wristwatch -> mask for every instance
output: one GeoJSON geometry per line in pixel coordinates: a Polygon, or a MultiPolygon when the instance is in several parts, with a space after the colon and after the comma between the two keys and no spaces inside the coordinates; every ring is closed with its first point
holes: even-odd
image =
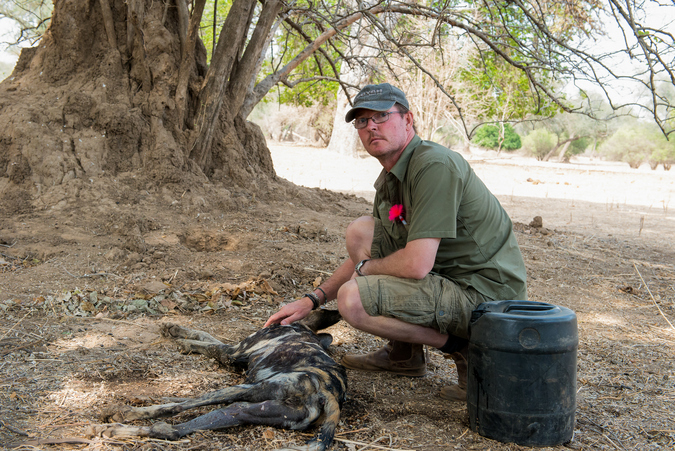
{"type": "Polygon", "coordinates": [[[370,259],[365,259],[361,261],[355,266],[355,272],[360,276],[364,276],[366,275],[361,272],[361,269],[366,262],[372,260],[370,259]]]}

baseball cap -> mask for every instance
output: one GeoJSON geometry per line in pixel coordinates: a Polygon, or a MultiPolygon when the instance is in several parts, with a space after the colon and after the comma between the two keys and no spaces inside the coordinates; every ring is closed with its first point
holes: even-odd
{"type": "Polygon", "coordinates": [[[383,84],[369,85],[365,86],[356,96],[354,100],[353,106],[347,113],[345,117],[346,122],[351,122],[355,117],[356,110],[361,109],[366,109],[376,111],[387,111],[396,103],[401,104],[409,109],[409,105],[405,95],[400,89],[393,86],[388,83],[381,83],[383,84]]]}

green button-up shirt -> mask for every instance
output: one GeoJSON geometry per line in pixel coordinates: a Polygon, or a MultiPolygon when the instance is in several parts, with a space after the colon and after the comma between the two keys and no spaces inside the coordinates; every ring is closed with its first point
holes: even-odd
{"type": "Polygon", "coordinates": [[[526,275],[524,261],[514,234],[511,220],[497,199],[477,176],[468,163],[461,155],[445,147],[415,136],[390,172],[383,170],[375,183],[376,192],[373,215],[381,220],[385,231],[402,248],[410,241],[422,238],[441,238],[432,272],[452,280],[463,288],[472,287],[485,296],[497,300],[527,300],[526,275]],[[389,211],[394,204],[403,204],[405,225],[401,220],[389,221],[389,211]]]}

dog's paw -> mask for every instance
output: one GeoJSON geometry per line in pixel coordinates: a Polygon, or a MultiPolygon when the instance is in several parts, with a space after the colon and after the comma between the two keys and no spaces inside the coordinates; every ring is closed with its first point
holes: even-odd
{"type": "Polygon", "coordinates": [[[184,335],[181,334],[182,328],[181,326],[171,323],[162,323],[160,326],[161,336],[168,338],[180,338],[184,335]]]}
{"type": "Polygon", "coordinates": [[[187,340],[178,338],[174,340],[174,344],[178,347],[179,352],[183,354],[190,354],[194,352],[193,348],[189,340],[187,340]]]}
{"type": "Polygon", "coordinates": [[[100,437],[103,436],[104,431],[110,426],[106,424],[107,425],[91,425],[85,428],[84,433],[85,437],[90,438],[100,437]]]}
{"type": "MultiPolygon", "coordinates": [[[[99,425],[94,425],[88,426],[85,430],[85,436],[89,438],[100,437],[110,438],[114,437],[129,436],[134,436],[125,434],[127,427],[121,424],[103,424],[99,425]]],[[[132,433],[136,433],[135,429],[132,433]]]]}
{"type": "Polygon", "coordinates": [[[101,412],[99,416],[100,420],[109,423],[120,423],[128,420],[125,415],[132,411],[133,407],[128,406],[124,405],[116,405],[107,408],[101,412]]]}

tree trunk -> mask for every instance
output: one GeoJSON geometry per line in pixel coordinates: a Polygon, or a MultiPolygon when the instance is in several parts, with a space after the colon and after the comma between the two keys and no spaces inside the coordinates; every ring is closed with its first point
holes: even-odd
{"type": "Polygon", "coordinates": [[[242,42],[242,37],[246,35],[247,27],[255,5],[255,0],[235,0],[227,17],[220,35],[215,53],[203,84],[199,99],[200,108],[196,121],[197,136],[190,150],[190,158],[195,161],[202,170],[206,169],[210,162],[210,152],[222,105],[225,86],[240,50],[240,46],[231,44],[242,42]]]}
{"type": "Polygon", "coordinates": [[[345,122],[345,115],[351,106],[347,98],[342,89],[338,89],[337,104],[331,136],[326,150],[344,155],[355,157],[358,156],[358,150],[360,143],[358,133],[351,123],[345,122]]]}
{"type": "Polygon", "coordinates": [[[569,148],[572,141],[568,140],[561,148],[561,149],[558,155],[558,161],[561,162],[567,162],[570,160],[565,158],[566,153],[569,148]]]}
{"type": "MultiPolygon", "coordinates": [[[[60,0],[55,3],[51,24],[39,47],[24,50],[11,77],[0,83],[0,196],[10,186],[20,187],[34,196],[59,191],[64,197],[70,188],[58,189],[60,185],[84,187],[81,182],[108,177],[110,187],[124,178],[155,183],[203,184],[208,181],[206,176],[245,188],[265,185],[275,177],[270,155],[260,130],[252,124],[220,111],[223,100],[239,99],[242,95],[224,96],[227,82],[236,68],[242,80],[238,86],[249,83],[252,76],[246,55],[237,62],[249,37],[247,31],[256,2],[252,0],[236,0],[219,39],[219,49],[207,73],[205,49],[195,31],[205,0],[195,0],[189,28],[185,23],[187,8],[182,10],[151,0],[103,0],[88,2],[77,0],[60,0]],[[187,126],[194,123],[198,126],[197,131],[187,126]]],[[[62,200],[55,196],[35,201],[42,206],[62,200]]],[[[267,2],[273,17],[279,1],[267,2]]],[[[251,51],[261,53],[261,45],[256,45],[251,51]]],[[[176,6],[186,6],[185,0],[177,0],[176,6]]]]}
{"type": "MultiPolygon", "coordinates": [[[[192,129],[191,124],[185,124],[185,119],[188,85],[194,66],[196,45],[198,38],[198,32],[206,0],[197,0],[195,3],[192,16],[189,20],[188,33],[187,33],[185,45],[181,45],[181,60],[178,77],[175,99],[178,118],[178,123],[181,128],[187,127],[192,129]]],[[[179,36],[183,39],[183,34],[179,32],[179,36]]],[[[180,4],[184,0],[176,0],[180,4]]],[[[179,17],[183,15],[179,13],[179,17]]]]}
{"type": "Polygon", "coordinates": [[[558,142],[551,151],[550,151],[543,157],[541,161],[548,161],[555,153],[564,143],[558,142]]]}

